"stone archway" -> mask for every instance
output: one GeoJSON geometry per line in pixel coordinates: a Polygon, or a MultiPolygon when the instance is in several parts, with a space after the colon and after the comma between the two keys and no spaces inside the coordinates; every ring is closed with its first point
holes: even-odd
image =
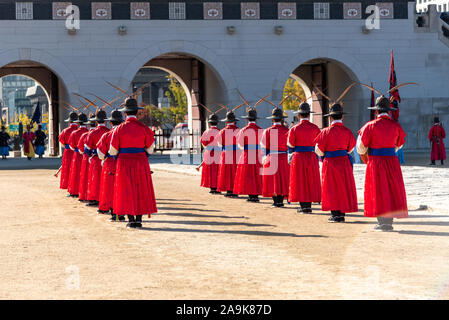
{"type": "MultiPolygon", "coordinates": [[[[294,55],[283,65],[273,83],[272,96],[277,100],[281,99],[284,84],[287,78],[293,74],[305,80],[303,69],[312,65],[323,64],[329,67],[329,75],[325,74],[326,82],[325,86],[331,96],[338,95],[343,91],[345,87],[353,82],[357,83],[361,82],[370,83],[368,75],[359,62],[350,54],[341,49],[329,48],[307,48],[294,55]]],[[[366,115],[362,110],[362,106],[366,106],[366,99],[368,99],[368,94],[366,90],[362,90],[360,85],[356,85],[347,96],[345,108],[351,112],[347,115],[345,123],[355,132],[363,122],[366,115]]],[[[316,100],[314,96],[314,106],[317,102],[321,106],[319,111],[327,111],[327,106],[320,100],[316,100]]],[[[309,81],[306,85],[311,88],[314,80],[312,74],[314,71],[310,70],[309,81]]],[[[324,121],[317,121],[319,125],[324,126],[328,124],[324,121]]]]}
{"type": "Polygon", "coordinates": [[[0,52],[0,75],[3,76],[14,74],[19,74],[30,77],[38,82],[43,86],[49,97],[50,110],[49,117],[49,139],[50,155],[54,156],[58,155],[60,151],[58,139],[59,133],[62,129],[62,121],[67,115],[67,111],[60,106],[60,101],[69,101],[67,92],[79,91],[79,85],[77,80],[71,71],[62,63],[57,59],[46,52],[41,50],[25,48],[6,50],[8,51],[0,52]]]}

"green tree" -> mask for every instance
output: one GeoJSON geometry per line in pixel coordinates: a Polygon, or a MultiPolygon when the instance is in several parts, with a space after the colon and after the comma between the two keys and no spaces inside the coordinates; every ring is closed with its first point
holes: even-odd
{"type": "Polygon", "coordinates": [[[187,96],[185,91],[180,83],[172,76],[168,74],[167,78],[171,81],[168,89],[165,93],[165,96],[169,99],[170,105],[170,111],[165,111],[167,117],[169,117],[174,124],[185,121],[183,120],[187,112],[187,96]]]}
{"type": "MultiPolygon", "coordinates": [[[[306,98],[305,95],[304,91],[300,84],[295,80],[292,78],[288,78],[285,84],[283,92],[283,98],[289,95],[294,93],[299,96],[302,100],[306,98]]],[[[283,109],[286,110],[297,110],[299,106],[300,102],[300,101],[296,96],[292,95],[284,101],[283,105],[283,109]]]]}

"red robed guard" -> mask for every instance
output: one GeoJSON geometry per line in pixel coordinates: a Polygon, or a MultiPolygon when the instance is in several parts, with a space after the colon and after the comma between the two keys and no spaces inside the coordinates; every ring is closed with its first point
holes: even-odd
{"type": "MultiPolygon", "coordinates": [[[[82,134],[78,143],[78,149],[80,153],[84,157],[82,157],[80,174],[79,191],[79,202],[88,202],[87,196],[89,176],[89,168],[90,164],[89,162],[90,156],[90,152],[85,150],[85,146],[87,139],[88,135],[94,130],[96,126],[96,121],[88,121],[90,127],[88,131],[82,134]]],[[[94,116],[94,114],[89,114],[89,119],[92,119],[94,116]]]]}
{"type": "Polygon", "coordinates": [[[129,221],[126,227],[135,228],[141,228],[142,215],[148,214],[149,218],[152,213],[157,212],[156,200],[154,192],[149,162],[147,157],[154,142],[154,132],[145,125],[137,120],[136,116],[139,109],[137,102],[134,98],[129,97],[125,100],[124,107],[119,111],[124,111],[127,117],[125,122],[115,128],[112,134],[111,143],[109,154],[113,156],[118,156],[117,160],[114,190],[114,213],[118,215],[128,215],[129,221]]]}
{"type": "Polygon", "coordinates": [[[69,175],[71,163],[74,152],[70,148],[68,140],[72,132],[78,128],[78,126],[75,122],[78,118],[77,113],[71,112],[68,119],[65,120],[65,122],[69,122],[69,127],[66,128],[60,133],[59,138],[60,143],[63,145],[64,149],[63,153],[61,169],[60,174],[60,189],[67,189],[69,182],[69,175]]]}
{"type": "Polygon", "coordinates": [[[310,105],[304,101],[300,106],[297,112],[300,118],[300,122],[290,129],[288,137],[288,145],[291,156],[290,175],[289,198],[289,202],[299,202],[300,206],[297,213],[312,213],[311,202],[321,202],[321,186],[318,160],[315,152],[315,139],[320,133],[319,127],[309,121],[310,113],[314,113],[310,109],[310,105]]]}
{"type": "Polygon", "coordinates": [[[353,161],[350,154],[356,145],[356,141],[351,131],[343,125],[342,121],[344,113],[342,106],[338,103],[334,103],[330,109],[330,113],[324,116],[329,116],[331,121],[331,125],[321,131],[315,140],[316,146],[315,150],[318,155],[324,158],[322,168],[322,211],[331,211],[331,216],[328,221],[331,222],[345,222],[345,213],[358,212],[358,206],[356,188],[352,165],[353,161]]]}
{"type": "Polygon", "coordinates": [[[101,161],[98,156],[97,151],[97,144],[100,139],[105,133],[109,131],[109,128],[106,127],[105,122],[107,115],[105,111],[100,109],[96,112],[96,116],[89,120],[97,122],[97,127],[89,133],[86,139],[85,148],[85,153],[88,153],[90,156],[89,163],[90,161],[88,177],[88,184],[87,199],[89,202],[85,205],[92,206],[97,206],[99,202],[100,187],[101,173],[102,170],[101,165],[101,161]]]}
{"type": "Polygon", "coordinates": [[[109,154],[110,145],[113,131],[117,126],[123,122],[123,117],[121,112],[117,110],[112,110],[110,118],[106,119],[110,121],[113,127],[101,137],[97,145],[97,150],[98,156],[102,162],[102,166],[99,201],[99,210],[103,213],[111,212],[111,220],[112,221],[120,220],[121,221],[125,219],[124,215],[118,216],[113,212],[114,183],[116,168],[116,158],[109,154]]]}
{"type": "Polygon", "coordinates": [[[365,180],[364,203],[364,215],[368,217],[378,217],[378,223],[374,230],[383,231],[392,231],[393,218],[404,218],[408,217],[406,194],[399,160],[395,154],[397,150],[403,146],[405,142],[405,134],[402,128],[398,122],[391,119],[388,112],[393,111],[388,98],[381,96],[376,101],[376,106],[368,109],[375,110],[376,119],[369,122],[360,129],[357,144],[357,152],[366,159],[366,155],[368,155],[365,180]]]}
{"type": "Polygon", "coordinates": [[[262,175],[263,185],[263,197],[272,197],[273,201],[272,207],[284,207],[283,199],[288,197],[289,189],[289,174],[288,151],[287,142],[289,130],[281,123],[285,117],[282,109],[275,107],[272,111],[272,115],[266,119],[272,119],[273,125],[264,131],[261,140],[260,144],[265,153],[263,161],[263,171],[262,175]]]}
{"type": "Polygon", "coordinates": [[[34,141],[36,137],[35,133],[31,131],[31,126],[27,124],[26,128],[27,130],[22,136],[24,148],[24,155],[27,156],[28,160],[30,160],[35,157],[35,152],[34,141]]]}
{"type": "Polygon", "coordinates": [[[442,165],[443,165],[446,158],[446,154],[444,142],[443,140],[446,136],[445,131],[440,121],[439,117],[434,117],[434,124],[429,131],[428,138],[431,144],[431,165],[435,165],[435,160],[440,160],[442,165]]]}
{"type": "Polygon", "coordinates": [[[79,151],[78,144],[82,135],[88,131],[86,125],[88,121],[87,116],[83,113],[79,113],[78,120],[74,121],[80,125],[80,127],[72,132],[69,138],[68,142],[70,149],[74,152],[70,168],[68,189],[69,196],[73,197],[77,197],[79,194],[79,186],[80,178],[81,164],[83,156],[79,151]]]}
{"type": "Polygon", "coordinates": [[[241,151],[237,166],[233,192],[238,195],[249,195],[247,201],[252,202],[259,202],[258,196],[262,194],[262,180],[261,171],[262,167],[261,162],[261,154],[259,149],[259,145],[262,133],[262,129],[256,124],[257,116],[257,111],[253,108],[248,108],[246,116],[242,116],[249,122],[245,127],[241,129],[237,137],[237,143],[238,147],[241,151]]]}
{"type": "Polygon", "coordinates": [[[208,122],[210,127],[203,133],[201,138],[201,142],[205,150],[203,157],[202,167],[201,182],[201,187],[210,188],[210,194],[221,194],[217,189],[218,172],[220,157],[221,149],[217,143],[217,137],[220,131],[217,126],[218,124],[218,116],[214,113],[209,116],[208,122]]]}
{"type": "Polygon", "coordinates": [[[227,192],[224,196],[233,198],[238,197],[233,191],[238,158],[237,145],[236,141],[239,129],[236,125],[237,120],[233,111],[229,111],[226,115],[226,119],[220,120],[226,122],[225,128],[220,131],[217,137],[217,145],[222,148],[222,151],[220,157],[218,176],[217,190],[220,192],[227,192]]]}

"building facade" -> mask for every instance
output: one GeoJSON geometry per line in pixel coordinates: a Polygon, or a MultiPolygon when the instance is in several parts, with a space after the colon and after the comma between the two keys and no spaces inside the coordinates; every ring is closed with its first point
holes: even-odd
{"type": "MultiPolygon", "coordinates": [[[[199,104],[218,109],[217,102],[231,106],[241,104],[240,91],[251,103],[268,94],[275,104],[282,99],[283,86],[290,76],[299,81],[317,114],[326,112],[329,104],[315,91],[314,86],[320,87],[329,96],[336,97],[352,82],[371,83],[381,91],[387,91],[391,49],[394,53],[398,82],[416,82],[420,85],[401,88],[400,121],[408,136],[406,149],[412,151],[424,151],[428,149],[427,134],[434,115],[438,114],[445,124],[449,122],[449,27],[440,17],[434,5],[425,13],[416,13],[416,2],[403,0],[389,1],[304,1],[300,0],[216,1],[187,0],[174,2],[162,0],[148,1],[74,1],[70,2],[50,1],[21,2],[0,0],[0,76],[16,73],[27,75],[40,83],[47,92],[51,101],[50,124],[50,151],[54,154],[58,152],[57,135],[66,125],[63,121],[69,111],[59,105],[60,101],[79,102],[73,92],[88,96],[90,92],[111,99],[119,93],[104,82],[108,80],[131,91],[134,78],[142,67],[156,68],[168,72],[179,80],[188,95],[189,115],[189,128],[204,129],[207,112],[199,104]],[[69,4],[76,5],[75,10],[67,14],[66,9],[69,4]]],[[[369,119],[370,92],[357,84],[344,99],[344,108],[348,112],[345,121],[354,133],[369,119]]],[[[264,103],[258,107],[261,126],[268,126],[271,105],[264,103]]],[[[316,114],[312,120],[321,126],[327,125],[325,118],[316,114]]],[[[237,111],[238,116],[244,115],[244,107],[237,111]]]]}

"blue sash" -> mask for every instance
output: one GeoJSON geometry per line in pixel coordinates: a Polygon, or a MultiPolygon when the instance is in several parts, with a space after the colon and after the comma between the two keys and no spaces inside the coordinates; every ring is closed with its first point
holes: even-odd
{"type": "Polygon", "coordinates": [[[237,150],[237,146],[235,145],[228,145],[226,146],[222,146],[222,151],[235,151],[237,150]]]}
{"type": "Polygon", "coordinates": [[[91,155],[93,156],[97,156],[98,155],[97,150],[98,149],[95,149],[91,151],[91,155]]]}
{"type": "Polygon", "coordinates": [[[274,150],[266,149],[265,153],[266,155],[273,154],[273,155],[276,154],[285,154],[289,153],[286,151],[274,150]]]}
{"type": "Polygon", "coordinates": [[[77,152],[78,154],[79,150],[77,147],[76,147],[74,151],[75,152],[77,152]]]}
{"type": "Polygon", "coordinates": [[[289,153],[298,152],[314,152],[315,148],[312,146],[295,146],[294,148],[290,148],[289,146],[289,153]]]}
{"type": "Polygon", "coordinates": [[[107,158],[112,158],[116,160],[117,158],[117,156],[113,156],[108,153],[106,155],[107,158]]]}
{"type": "Polygon", "coordinates": [[[217,146],[207,146],[206,145],[205,150],[210,151],[217,151],[217,152],[221,150],[221,148],[217,146]]]}
{"type": "Polygon", "coordinates": [[[350,154],[345,150],[338,150],[334,151],[326,151],[324,157],[324,158],[328,158],[344,156],[348,156],[350,162],[352,167],[353,167],[354,161],[352,155],[350,154]]]}
{"type": "Polygon", "coordinates": [[[119,151],[119,153],[128,154],[145,153],[145,149],[143,148],[120,148],[119,151]]]}
{"type": "Polygon", "coordinates": [[[65,144],[65,149],[70,149],[70,145],[69,144],[65,144]]]}
{"type": "Polygon", "coordinates": [[[244,148],[244,150],[259,150],[259,145],[255,144],[248,144],[250,145],[245,145],[244,148]]]}
{"type": "Polygon", "coordinates": [[[92,154],[92,150],[88,149],[90,148],[85,147],[84,149],[84,153],[89,156],[93,155],[92,154]]]}
{"type": "Polygon", "coordinates": [[[394,156],[396,155],[395,150],[395,148],[380,148],[378,149],[372,148],[369,149],[369,154],[375,156],[394,156]]]}

